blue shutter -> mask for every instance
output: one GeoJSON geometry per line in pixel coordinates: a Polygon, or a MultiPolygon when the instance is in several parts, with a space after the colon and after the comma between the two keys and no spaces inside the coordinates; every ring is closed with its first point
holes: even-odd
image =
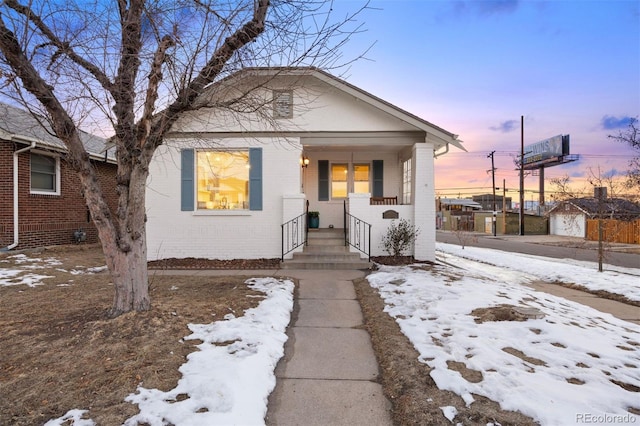
{"type": "Polygon", "coordinates": [[[249,175],[249,210],[263,210],[263,199],[262,176],[262,148],[249,148],[249,162],[250,166],[249,175]]]}
{"type": "Polygon", "coordinates": [[[181,211],[194,211],[194,169],[195,165],[194,156],[194,149],[183,149],[181,152],[181,211]]]}
{"type": "Polygon", "coordinates": [[[329,160],[318,160],[318,201],[329,201],[329,160]]]}
{"type": "Polygon", "coordinates": [[[384,190],[383,189],[383,160],[373,160],[372,165],[372,176],[373,180],[372,193],[372,197],[383,197],[384,190]]]}

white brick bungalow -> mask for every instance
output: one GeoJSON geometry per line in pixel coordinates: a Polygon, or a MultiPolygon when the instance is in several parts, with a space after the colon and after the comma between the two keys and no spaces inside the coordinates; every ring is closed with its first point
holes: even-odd
{"type": "MultiPolygon", "coordinates": [[[[283,231],[287,246],[302,233],[289,222],[302,223],[306,209],[319,212],[321,228],[345,228],[345,208],[349,219],[371,224],[371,256],[386,255],[379,242],[393,219],[382,218],[385,210],[416,225],[421,231],[412,252],[417,260],[435,260],[435,232],[434,157],[448,152],[450,145],[464,149],[455,135],[316,68],[250,68],[211,86],[199,102],[203,107],[183,116],[152,160],[147,191],[148,259],[179,258],[237,259],[280,258],[283,254],[283,231]],[[383,197],[394,205],[372,205],[372,197],[383,197]]],[[[290,252],[283,255],[285,259],[292,257],[290,252]]]]}

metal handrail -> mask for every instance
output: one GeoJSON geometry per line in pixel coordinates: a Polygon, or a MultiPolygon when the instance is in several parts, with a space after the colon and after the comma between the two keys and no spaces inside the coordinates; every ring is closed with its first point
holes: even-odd
{"type": "Polygon", "coordinates": [[[371,258],[371,227],[372,225],[352,215],[346,211],[346,205],[344,211],[345,235],[345,246],[348,245],[355,248],[366,255],[367,255],[369,262],[371,258]]]}
{"type": "Polygon", "coordinates": [[[284,261],[284,256],[299,247],[307,244],[308,225],[307,222],[308,213],[306,212],[282,224],[281,229],[282,251],[281,260],[284,261]]]}

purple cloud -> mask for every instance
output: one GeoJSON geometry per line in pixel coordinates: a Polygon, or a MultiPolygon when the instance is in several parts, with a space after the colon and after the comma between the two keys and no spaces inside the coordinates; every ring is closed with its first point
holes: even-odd
{"type": "Polygon", "coordinates": [[[624,116],[622,117],[604,116],[601,121],[601,125],[603,129],[608,130],[612,130],[626,128],[630,124],[633,119],[632,117],[624,116]]]}
{"type": "Polygon", "coordinates": [[[507,133],[519,128],[519,121],[515,120],[509,120],[499,124],[498,126],[493,126],[489,128],[490,130],[497,131],[504,133],[507,133]]]}

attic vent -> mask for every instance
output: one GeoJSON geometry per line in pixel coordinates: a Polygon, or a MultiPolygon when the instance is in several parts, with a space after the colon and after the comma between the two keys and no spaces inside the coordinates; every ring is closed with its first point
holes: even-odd
{"type": "Polygon", "coordinates": [[[274,90],[273,93],[274,118],[292,118],[293,114],[293,90],[274,90]]]}

